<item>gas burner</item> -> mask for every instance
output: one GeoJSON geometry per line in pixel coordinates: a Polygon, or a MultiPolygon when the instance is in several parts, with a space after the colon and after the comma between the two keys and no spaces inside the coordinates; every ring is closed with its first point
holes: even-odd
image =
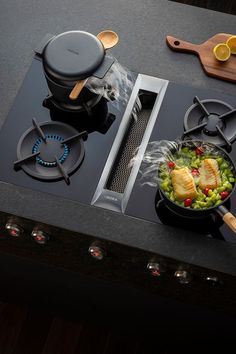
{"type": "Polygon", "coordinates": [[[219,100],[213,99],[200,100],[196,95],[193,101],[194,103],[187,111],[184,117],[184,136],[189,136],[194,139],[202,140],[210,142],[220,146],[225,146],[228,151],[232,150],[231,149],[231,142],[235,141],[236,133],[236,109],[233,109],[233,107],[227,103],[219,100]]]}
{"type": "MultiPolygon", "coordinates": [[[[216,214],[212,214],[208,216],[202,217],[189,217],[185,215],[184,216],[171,209],[165,202],[158,189],[157,191],[155,201],[156,212],[160,221],[164,224],[174,226],[172,227],[184,228],[188,230],[193,230],[204,235],[213,235],[214,233],[214,238],[224,240],[224,239],[219,229],[223,224],[222,218],[216,214]]],[[[227,207],[230,207],[228,202],[227,207]]]]}
{"type": "Polygon", "coordinates": [[[69,175],[73,173],[78,168],[82,162],[84,157],[84,149],[83,140],[87,140],[87,132],[80,133],[72,127],[60,122],[50,122],[38,123],[34,118],[32,121],[33,127],[29,128],[21,137],[17,146],[17,154],[18,160],[13,164],[16,169],[20,167],[29,175],[37,179],[50,181],[64,178],[67,184],[69,184],[69,175]]]}
{"type": "Polygon", "coordinates": [[[57,166],[57,162],[55,160],[55,156],[60,156],[58,159],[61,164],[65,161],[69,154],[69,148],[67,144],[60,145],[62,144],[60,143],[64,140],[61,136],[57,135],[47,135],[45,136],[47,143],[48,144],[45,144],[42,138],[38,138],[35,143],[32,150],[32,153],[35,154],[40,151],[40,155],[36,157],[36,161],[41,165],[47,167],[55,167],[57,166]],[[63,145],[64,150],[62,152],[61,149],[63,145]],[[57,143],[59,142],[60,144],[57,143]]]}

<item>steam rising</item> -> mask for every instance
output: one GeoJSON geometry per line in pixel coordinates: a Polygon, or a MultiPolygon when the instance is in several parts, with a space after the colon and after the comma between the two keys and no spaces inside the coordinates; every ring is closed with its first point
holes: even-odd
{"type": "Polygon", "coordinates": [[[86,83],[86,87],[92,92],[96,94],[101,95],[106,99],[113,102],[113,105],[118,107],[118,104],[126,105],[128,101],[136,78],[134,74],[126,68],[121,65],[117,60],[111,56],[115,61],[109,70],[106,74],[103,79],[99,79],[95,77],[90,77],[86,83]]]}
{"type": "Polygon", "coordinates": [[[173,156],[171,151],[176,151],[178,147],[178,143],[173,141],[161,140],[159,141],[154,141],[149,143],[147,147],[146,151],[144,155],[140,170],[140,176],[141,174],[140,181],[141,185],[147,184],[153,187],[157,187],[158,183],[158,175],[157,173],[160,162],[161,163],[168,160],[173,160],[173,156]]]}
{"type": "MultiPolygon", "coordinates": [[[[204,153],[206,156],[209,155],[216,158],[221,156],[225,158],[225,157],[221,151],[217,149],[214,145],[206,142],[188,140],[190,141],[183,141],[179,140],[173,141],[162,140],[158,141],[154,141],[149,143],[145,152],[142,163],[140,169],[140,177],[139,181],[142,186],[146,184],[152,187],[157,187],[159,182],[158,175],[158,171],[160,163],[169,161],[173,161],[176,157],[176,153],[182,149],[183,145],[188,146],[193,149],[196,147],[203,146],[204,148],[204,153]]],[[[185,164],[184,161],[186,158],[186,165],[188,165],[189,161],[188,162],[189,156],[185,156],[182,152],[181,156],[183,160],[183,164],[185,164]]],[[[135,157],[131,163],[134,163],[135,157]]]]}

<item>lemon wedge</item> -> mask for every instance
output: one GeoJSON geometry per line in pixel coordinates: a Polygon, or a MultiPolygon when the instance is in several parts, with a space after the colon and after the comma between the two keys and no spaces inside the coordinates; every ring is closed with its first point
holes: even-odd
{"type": "Polygon", "coordinates": [[[219,43],[213,48],[213,52],[215,56],[216,59],[220,61],[226,61],[230,58],[231,52],[230,47],[225,43],[219,43]]]}
{"type": "Polygon", "coordinates": [[[231,51],[232,54],[236,54],[236,35],[229,37],[227,41],[226,42],[226,43],[229,47],[231,51]]]}

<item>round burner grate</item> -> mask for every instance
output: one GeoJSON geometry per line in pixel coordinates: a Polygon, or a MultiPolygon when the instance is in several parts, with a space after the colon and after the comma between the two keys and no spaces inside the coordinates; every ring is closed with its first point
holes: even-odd
{"type": "Polygon", "coordinates": [[[17,154],[18,160],[22,160],[27,159],[24,163],[21,164],[21,168],[28,174],[33,177],[42,180],[57,180],[62,179],[76,171],[82,162],[84,157],[84,144],[82,138],[76,139],[71,139],[68,143],[67,140],[78,135],[78,131],[74,128],[66,124],[55,121],[53,122],[46,122],[38,124],[44,135],[44,138],[39,136],[39,131],[34,126],[28,129],[21,137],[17,146],[17,154]],[[32,154],[39,154],[31,159],[26,158],[32,154]]]}
{"type": "Polygon", "coordinates": [[[235,111],[232,106],[225,102],[219,100],[213,99],[200,100],[195,98],[194,103],[187,111],[184,117],[184,127],[185,135],[192,139],[196,139],[210,142],[220,146],[225,146],[227,142],[231,142],[235,139],[236,133],[236,115],[235,111]]]}

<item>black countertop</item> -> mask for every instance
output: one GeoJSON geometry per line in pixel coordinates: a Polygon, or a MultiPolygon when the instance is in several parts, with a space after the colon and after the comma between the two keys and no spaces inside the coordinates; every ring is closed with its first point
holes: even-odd
{"type": "MultiPolygon", "coordinates": [[[[122,64],[135,71],[186,84],[213,89],[236,95],[236,88],[234,84],[207,77],[203,71],[197,57],[188,54],[174,53],[166,45],[165,40],[166,34],[199,44],[218,32],[235,33],[235,16],[178,4],[164,0],[125,0],[115,1],[105,0],[69,1],[55,0],[48,2],[40,0],[25,0],[21,2],[13,0],[1,3],[0,26],[0,64],[1,90],[0,123],[3,123],[33,58],[33,50],[47,32],[56,34],[69,30],[84,30],[95,34],[108,27],[119,33],[120,43],[111,51],[122,64]]],[[[190,263],[230,274],[236,276],[236,245],[196,236],[187,231],[178,231],[173,228],[140,220],[98,208],[85,206],[71,201],[4,183],[0,183],[0,203],[2,211],[86,234],[139,248],[190,263]],[[43,209],[39,207],[42,202],[48,207],[43,209]],[[54,210],[56,204],[57,211],[49,214],[48,210],[54,210]]]]}

